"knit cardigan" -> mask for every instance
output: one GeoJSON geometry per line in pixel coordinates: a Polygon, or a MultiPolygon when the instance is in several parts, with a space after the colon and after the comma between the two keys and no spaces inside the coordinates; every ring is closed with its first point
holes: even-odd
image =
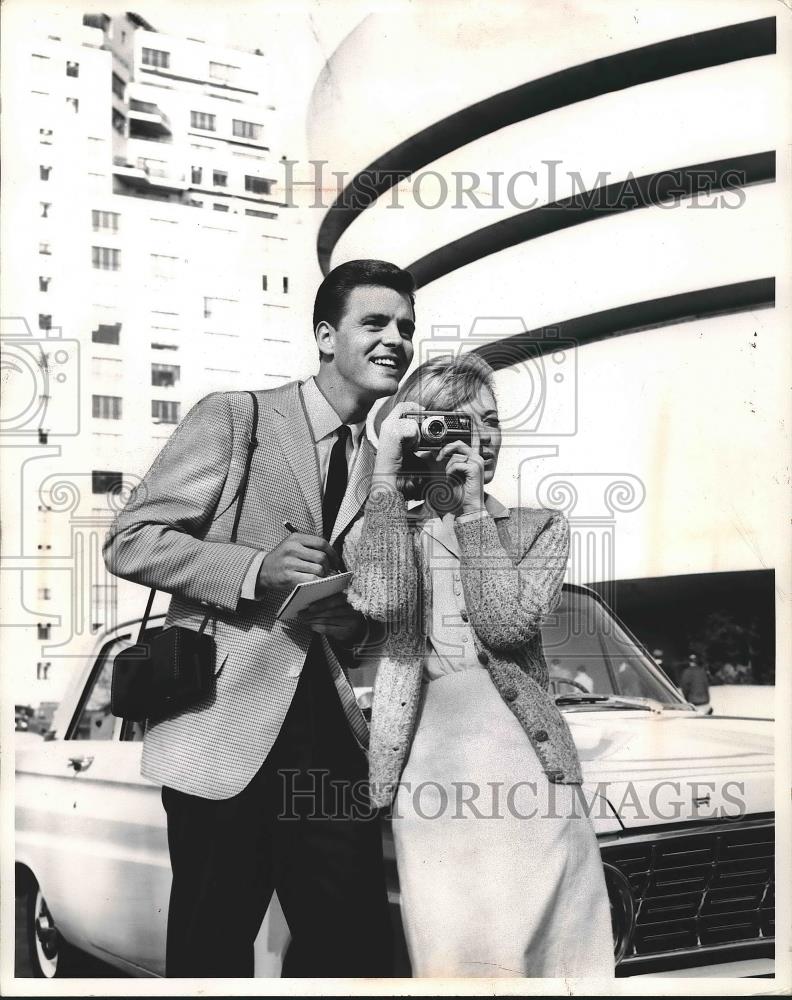
{"type": "MultiPolygon", "coordinates": [[[[489,672],[497,690],[524,729],[550,782],[579,784],[582,780],[578,755],[568,727],[549,692],[548,672],[542,649],[540,629],[543,620],[559,603],[569,550],[569,526],[563,512],[537,508],[518,508],[502,519],[483,518],[454,524],[461,553],[461,577],[478,660],[489,672]]],[[[431,621],[431,577],[419,542],[420,526],[415,523],[400,492],[378,486],[369,494],[364,517],[351,528],[344,545],[344,561],[354,574],[347,597],[351,605],[368,617],[387,624],[374,686],[369,762],[372,801],[379,807],[390,804],[408,757],[416,723],[426,645],[427,623],[431,621]]]]}

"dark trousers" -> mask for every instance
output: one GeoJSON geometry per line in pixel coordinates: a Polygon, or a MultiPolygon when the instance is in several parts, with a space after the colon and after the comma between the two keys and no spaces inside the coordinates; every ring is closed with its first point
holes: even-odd
{"type": "Polygon", "coordinates": [[[253,945],[272,895],[276,891],[292,935],[281,972],[284,977],[376,977],[392,975],[392,942],[383,864],[380,820],[360,796],[360,785],[367,777],[366,759],[352,737],[320,646],[313,643],[283,727],[265,763],[247,787],[229,800],[208,800],[163,787],[173,879],[168,920],[166,971],[169,977],[253,977],[253,945]]]}

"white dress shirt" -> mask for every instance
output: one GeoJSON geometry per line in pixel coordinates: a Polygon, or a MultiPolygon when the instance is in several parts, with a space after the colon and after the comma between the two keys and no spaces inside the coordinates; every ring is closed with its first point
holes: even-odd
{"type": "MultiPolygon", "coordinates": [[[[323,494],[325,486],[331,451],[337,439],[339,430],[343,423],[312,377],[302,384],[301,392],[317,454],[323,494]]],[[[363,433],[365,429],[366,420],[353,424],[347,424],[350,431],[346,449],[347,467],[350,472],[358,455],[363,433]]]]}
{"type": "MultiPolygon", "coordinates": [[[[300,389],[316,451],[323,495],[325,487],[331,452],[343,422],[324,395],[316,382],[315,378],[311,377],[301,384],[300,389]]],[[[350,473],[360,451],[360,445],[366,424],[364,420],[357,423],[345,425],[351,430],[346,444],[347,467],[350,473]]],[[[256,599],[256,586],[261,565],[268,552],[262,552],[252,561],[242,586],[241,598],[251,600],[256,599]]]]}

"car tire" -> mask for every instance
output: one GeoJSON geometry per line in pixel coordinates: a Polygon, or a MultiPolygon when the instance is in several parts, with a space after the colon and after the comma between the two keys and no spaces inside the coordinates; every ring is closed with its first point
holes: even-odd
{"type": "Polygon", "coordinates": [[[58,978],[73,975],[76,963],[76,950],[64,940],[56,926],[44,896],[38,884],[32,878],[26,892],[25,909],[27,945],[32,974],[36,978],[58,978]]]}

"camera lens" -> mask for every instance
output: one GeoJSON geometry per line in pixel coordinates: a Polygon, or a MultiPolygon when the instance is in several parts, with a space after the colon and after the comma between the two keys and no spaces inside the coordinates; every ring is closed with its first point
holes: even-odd
{"type": "Polygon", "coordinates": [[[444,436],[446,428],[445,421],[439,418],[433,418],[426,422],[425,429],[425,433],[427,437],[438,439],[444,436]]]}

